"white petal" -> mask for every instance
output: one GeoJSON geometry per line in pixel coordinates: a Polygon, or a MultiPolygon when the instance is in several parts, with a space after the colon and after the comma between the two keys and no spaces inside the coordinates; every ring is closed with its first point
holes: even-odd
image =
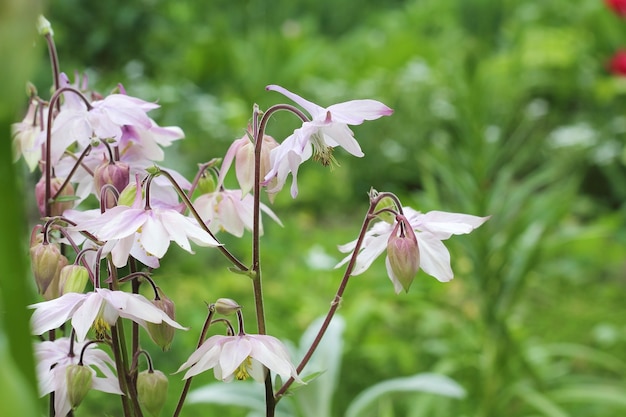
{"type": "Polygon", "coordinates": [[[36,309],[31,318],[31,325],[33,334],[39,335],[49,330],[58,328],[70,318],[76,309],[80,306],[87,296],[86,294],[72,293],[67,293],[60,297],[52,300],[35,304],[28,307],[36,309]]]}
{"type": "Polygon", "coordinates": [[[420,254],[420,268],[430,275],[434,277],[441,282],[445,282],[450,281],[453,277],[453,273],[450,264],[450,256],[449,252],[443,243],[435,236],[427,232],[416,233],[420,254]]]}

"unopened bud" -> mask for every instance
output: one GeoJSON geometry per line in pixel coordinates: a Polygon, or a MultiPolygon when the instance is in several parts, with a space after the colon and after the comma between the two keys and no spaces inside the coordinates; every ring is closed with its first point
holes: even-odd
{"type": "Polygon", "coordinates": [[[89,368],[82,365],[73,364],[66,367],[66,382],[68,398],[72,409],[75,409],[82,401],[91,388],[93,379],[93,371],[89,368]]]}
{"type": "MultiPolygon", "coordinates": [[[[174,337],[175,329],[168,324],[162,321],[161,323],[155,323],[147,322],[147,329],[153,341],[164,351],[169,350],[174,337]]],[[[172,320],[175,320],[175,306],[172,300],[165,296],[161,289],[157,286],[157,291],[159,298],[152,301],[155,306],[166,313],[172,320]]]]}
{"type": "MultiPolygon", "coordinates": [[[[130,171],[129,165],[123,162],[115,162],[105,161],[98,166],[94,171],[94,183],[95,189],[98,194],[98,198],[102,198],[101,191],[104,185],[112,185],[119,194],[129,185],[130,171]]],[[[115,197],[111,193],[107,192],[105,197],[104,206],[107,208],[115,207],[116,201],[115,197]]]]}
{"type": "MultiPolygon", "coordinates": [[[[380,200],[375,207],[375,211],[378,212],[384,209],[389,208],[394,208],[395,204],[393,199],[386,197],[380,200]]],[[[388,211],[384,211],[378,214],[378,218],[390,224],[393,224],[395,220],[395,216],[392,212],[388,211]]]]}
{"type": "Polygon", "coordinates": [[[82,293],[89,279],[89,272],[85,266],[73,264],[71,265],[67,265],[62,268],[60,272],[59,283],[59,296],[71,292],[82,293]]]}
{"type": "Polygon", "coordinates": [[[37,22],[37,29],[39,34],[44,36],[47,35],[54,36],[53,30],[52,30],[50,22],[42,15],[39,15],[37,22]]]}
{"type": "Polygon", "coordinates": [[[166,401],[168,385],[168,379],[162,372],[157,370],[151,371],[146,370],[141,372],[137,375],[137,399],[151,417],[158,417],[166,401]]]}
{"type": "Polygon", "coordinates": [[[225,315],[229,315],[238,312],[242,307],[238,303],[231,299],[225,298],[221,298],[216,301],[214,305],[215,307],[215,311],[219,314],[225,315]]]}
{"type": "Polygon", "coordinates": [[[198,181],[198,185],[197,187],[200,194],[209,194],[215,191],[216,185],[214,177],[209,173],[205,172],[201,176],[198,181]]]}
{"type": "Polygon", "coordinates": [[[418,243],[414,232],[408,221],[402,217],[397,223],[388,241],[387,250],[387,263],[388,271],[391,270],[390,277],[394,285],[396,293],[400,293],[403,288],[407,293],[410,286],[419,269],[420,257],[418,243]],[[398,230],[400,230],[400,234],[398,236],[398,230]]]}
{"type": "MultiPolygon", "coordinates": [[[[70,209],[74,206],[75,192],[71,183],[67,183],[61,192],[54,201],[50,203],[50,216],[60,216],[65,210],[70,209]]],[[[41,216],[46,216],[46,187],[45,176],[43,176],[36,185],[35,188],[35,193],[39,211],[41,216]]],[[[54,197],[59,191],[64,182],[62,178],[55,177],[50,180],[50,198],[54,197]]]]}
{"type": "Polygon", "coordinates": [[[118,201],[118,205],[128,206],[132,206],[137,196],[137,183],[131,183],[122,190],[119,196],[118,201]]]}
{"type": "Polygon", "coordinates": [[[48,294],[47,299],[58,298],[58,286],[60,271],[67,263],[67,258],[61,254],[58,245],[46,242],[41,243],[37,243],[30,248],[31,268],[40,294],[44,295],[48,294]]]}

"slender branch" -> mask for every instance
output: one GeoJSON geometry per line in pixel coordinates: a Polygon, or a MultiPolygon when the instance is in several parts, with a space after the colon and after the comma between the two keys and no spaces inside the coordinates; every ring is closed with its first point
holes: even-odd
{"type": "MultiPolygon", "coordinates": [[[[208,314],[206,318],[202,329],[199,337],[196,349],[200,348],[204,341],[207,333],[208,329],[212,323],[212,318],[215,312],[214,304],[208,305],[208,314]]],[[[194,377],[190,377],[186,379],[186,380],[178,401],[177,406],[174,412],[173,417],[178,417],[182,409],[193,378],[194,377]]]]}
{"type": "MultiPolygon", "coordinates": [[[[321,341],[330,324],[330,323],[342,301],[343,294],[347,286],[350,277],[356,263],[357,257],[363,242],[370,223],[376,217],[374,213],[376,206],[382,197],[378,196],[370,200],[370,207],[364,219],[356,244],[349,262],[347,266],[342,279],[325,318],[323,323],[314,340],[297,367],[296,368],[297,373],[300,374],[311,358],[321,341]]],[[[293,383],[294,379],[290,377],[275,394],[276,401],[279,401],[293,383]]]]}
{"type": "MultiPolygon", "coordinates": [[[[168,172],[164,170],[159,170],[159,175],[164,175],[172,184],[188,209],[192,215],[196,220],[202,229],[206,231],[214,240],[219,241],[204,222],[192,203],[187,195],[168,172]]],[[[240,261],[222,245],[221,245],[216,248],[233,263],[238,270],[245,272],[249,270],[247,266],[246,266],[240,261]]]]}

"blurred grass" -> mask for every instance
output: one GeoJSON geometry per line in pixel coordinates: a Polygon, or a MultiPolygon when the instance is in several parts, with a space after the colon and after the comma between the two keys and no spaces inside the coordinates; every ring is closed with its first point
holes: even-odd
{"type": "MultiPolygon", "coordinates": [[[[623,404],[615,401],[610,388],[581,404],[572,403],[572,392],[583,382],[625,391],[624,376],[605,365],[625,360],[626,328],[623,319],[625,220],[625,185],[626,81],[606,73],[605,62],[623,43],[626,23],[609,12],[600,1],[517,2],[501,0],[359,2],[220,1],[216,2],[154,0],[135,3],[116,1],[86,7],[74,0],[58,0],[46,12],[54,25],[63,71],[88,70],[92,82],[105,92],[121,81],[129,93],[163,105],[157,116],[159,123],[181,125],[189,138],[170,150],[167,163],[191,175],[197,163],[223,154],[232,139],[241,136],[254,102],[264,108],[282,98],[264,91],[265,84],[278,83],[322,105],[355,98],[374,97],[395,108],[395,115],[354,129],[367,157],[355,160],[337,152],[341,166],[331,173],[315,164],[302,167],[298,200],[280,195],[273,207],[285,224],[284,229],[265,221],[263,264],[270,333],[295,341],[311,321],[326,310],[341,275],[341,270],[310,269],[308,263],[322,252],[339,261],[338,245],[356,237],[369,187],[398,193],[406,204],[423,211],[436,209],[494,216],[481,230],[449,241],[456,279],[445,286],[421,273],[408,295],[395,296],[381,261],[350,283],[341,311],[348,321],[342,377],[334,407],[339,416],[350,398],[379,380],[426,371],[441,371],[457,379],[471,394],[464,400],[452,402],[423,397],[390,405],[391,415],[525,416],[530,415],[611,416],[623,413],[623,404]],[[612,359],[598,362],[599,351],[612,359]]],[[[205,303],[227,296],[252,309],[250,286],[245,277],[231,274],[218,254],[200,248],[192,258],[173,248],[154,277],[178,306],[178,319],[193,330],[177,336],[171,355],[154,354],[157,365],[166,373],[173,372],[189,353],[204,318],[205,303]]],[[[281,140],[295,127],[295,121],[282,116],[270,124],[270,134],[281,140]]],[[[35,79],[43,92],[48,85],[49,70],[43,65],[35,79]]],[[[202,406],[202,413],[238,416],[243,412],[202,406]]],[[[236,253],[247,254],[248,243],[225,238],[236,253]]],[[[106,397],[95,395],[85,406],[97,411],[106,397]]],[[[193,386],[211,382],[213,375],[201,375],[193,386]]],[[[173,376],[170,400],[178,392],[173,376]]],[[[196,404],[186,414],[201,412],[196,404]]]]}

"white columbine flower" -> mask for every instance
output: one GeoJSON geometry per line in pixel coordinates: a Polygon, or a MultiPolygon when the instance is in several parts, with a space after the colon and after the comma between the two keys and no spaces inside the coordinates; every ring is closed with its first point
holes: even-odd
{"type": "Polygon", "coordinates": [[[306,122],[279,146],[271,151],[270,158],[272,168],[265,177],[265,182],[269,183],[273,178],[277,177],[277,183],[268,193],[277,193],[283,186],[288,174],[292,172],[293,180],[291,190],[292,198],[296,196],[298,192],[296,178],[299,165],[312,156],[325,166],[332,164],[334,160],[332,153],[333,148],[338,146],[343,148],[352,155],[359,157],[364,155],[360,147],[348,125],[359,125],[366,120],[373,120],[393,114],[393,110],[382,103],[374,100],[354,100],[336,104],[324,108],[305,99],[277,85],[269,85],[265,89],[279,92],[295,102],[307,111],[311,116],[311,120],[306,122]]]}
{"type": "MultiPolygon", "coordinates": [[[[55,417],[65,417],[72,408],[68,396],[68,387],[66,381],[66,370],[69,365],[77,365],[82,351],[86,343],[75,342],[70,352],[70,339],[66,337],[50,341],[46,341],[36,344],[34,349],[37,362],[36,367],[40,397],[55,392],[55,417]]],[[[117,378],[111,369],[116,366],[107,353],[97,348],[97,344],[90,344],[85,349],[83,356],[83,365],[89,368],[93,374],[91,389],[119,395],[123,395],[117,378]]]]}
{"type": "MultiPolygon", "coordinates": [[[[217,191],[199,196],[194,203],[197,211],[213,233],[223,230],[235,236],[240,237],[243,235],[245,229],[252,230],[253,226],[253,210],[254,200],[251,194],[242,195],[242,190],[234,190],[222,189],[221,191],[217,191]]],[[[282,225],[279,219],[271,209],[261,202],[260,209],[268,215],[279,224],[282,225]]],[[[260,233],[263,233],[262,222],[260,225],[260,233]]]]}
{"type": "Polygon", "coordinates": [[[166,253],[171,241],[175,241],[179,246],[189,252],[193,253],[189,240],[201,246],[215,247],[221,245],[208,232],[201,228],[195,220],[185,216],[174,209],[157,206],[152,207],[144,205],[141,195],[141,188],[138,183],[136,190],[136,196],[132,206],[119,205],[108,210],[98,217],[80,222],[75,226],[67,229],[75,231],[88,231],[102,241],[118,240],[118,244],[124,244],[129,250],[133,245],[132,241],[137,240],[148,254],[161,259],[166,253]]]}
{"type": "Polygon", "coordinates": [[[187,330],[168,316],[165,312],[155,306],[142,295],[110,290],[103,288],[97,288],[93,291],[85,294],[75,293],[67,293],[60,297],[52,300],[38,303],[28,306],[35,310],[31,318],[32,334],[40,335],[47,331],[57,328],[70,319],[78,341],[84,341],[90,328],[95,325],[97,333],[103,331],[103,327],[114,325],[119,317],[130,319],[145,328],[147,327],[146,322],[158,324],[164,322],[177,329],[187,330]]]}
{"type": "Polygon", "coordinates": [[[302,382],[298,376],[295,368],[291,362],[286,348],[277,338],[267,335],[240,334],[236,336],[228,336],[216,335],[209,338],[198,348],[180,368],[177,372],[189,368],[184,377],[186,379],[212,368],[216,379],[229,382],[234,379],[242,380],[251,375],[257,382],[263,382],[266,376],[265,367],[278,375],[285,381],[291,377],[298,382],[302,382]]]}
{"type": "MultiPolygon", "coordinates": [[[[450,254],[442,241],[454,235],[469,233],[486,221],[491,217],[480,217],[471,215],[438,211],[433,211],[423,214],[409,207],[403,207],[404,215],[414,231],[418,243],[419,255],[419,266],[428,274],[443,282],[449,281],[454,277],[450,264],[450,254]]],[[[360,249],[352,275],[358,275],[364,272],[378,256],[385,252],[390,237],[394,229],[394,224],[381,221],[374,224],[368,232],[360,249]]],[[[346,253],[355,251],[356,240],[339,247],[340,251],[346,253]]],[[[394,273],[390,269],[389,261],[386,261],[389,276],[395,286],[394,273]]],[[[352,252],[337,265],[338,267],[348,262],[352,255],[352,252]]]]}

